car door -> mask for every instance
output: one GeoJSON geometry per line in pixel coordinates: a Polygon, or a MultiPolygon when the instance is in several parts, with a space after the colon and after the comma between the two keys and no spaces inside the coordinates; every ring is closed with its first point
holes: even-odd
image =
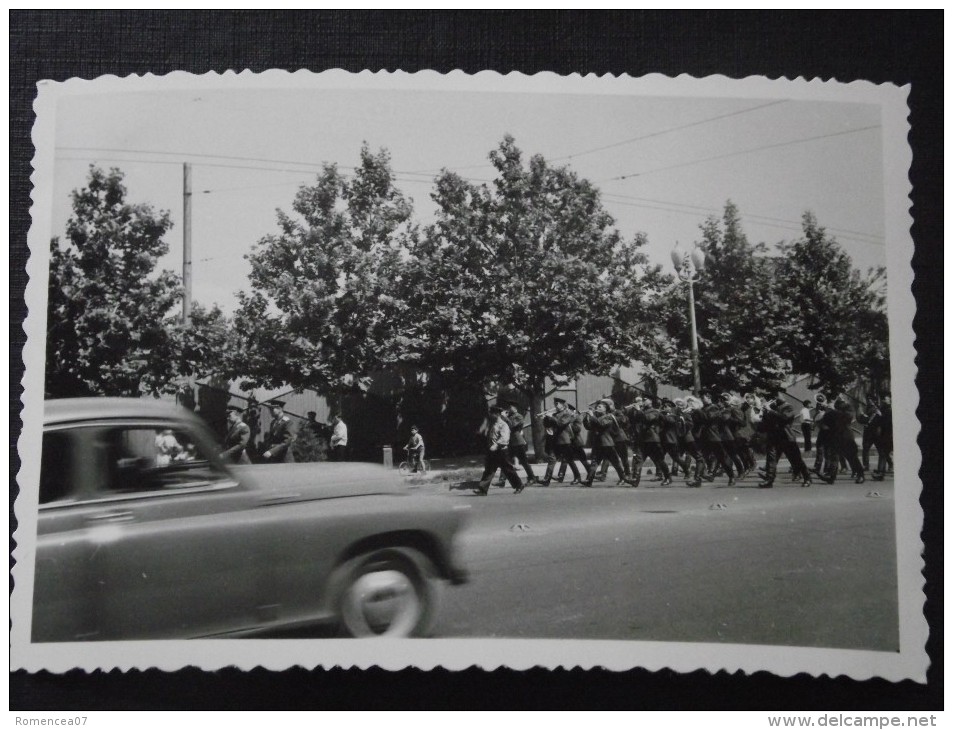
{"type": "Polygon", "coordinates": [[[84,431],[84,459],[97,478],[74,509],[78,522],[71,524],[79,533],[75,538],[91,549],[87,574],[95,585],[95,639],[185,638],[212,635],[250,628],[261,624],[264,562],[257,523],[247,518],[248,495],[233,477],[211,458],[207,446],[187,424],[128,421],[92,424],[84,431]]]}
{"type": "Polygon", "coordinates": [[[70,427],[44,432],[41,456],[37,546],[35,559],[32,634],[33,642],[88,640],[98,638],[99,630],[97,611],[99,588],[98,581],[92,569],[95,544],[89,539],[82,501],[82,488],[87,464],[81,457],[81,433],[70,427]]]}

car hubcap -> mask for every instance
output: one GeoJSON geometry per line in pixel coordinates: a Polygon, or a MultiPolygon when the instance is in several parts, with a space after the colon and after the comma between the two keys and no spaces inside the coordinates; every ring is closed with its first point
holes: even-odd
{"type": "Polygon", "coordinates": [[[397,570],[381,570],[363,574],[353,584],[345,597],[343,611],[346,624],[356,636],[372,636],[376,635],[403,636],[409,635],[416,624],[421,611],[421,605],[416,588],[408,576],[397,570]]]}

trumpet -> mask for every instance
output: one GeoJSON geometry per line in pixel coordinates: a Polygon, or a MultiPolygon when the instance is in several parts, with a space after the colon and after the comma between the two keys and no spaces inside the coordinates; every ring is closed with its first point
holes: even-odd
{"type": "Polygon", "coordinates": [[[554,407],[549,409],[548,409],[535,414],[534,418],[543,418],[556,412],[556,408],[554,407]]]}

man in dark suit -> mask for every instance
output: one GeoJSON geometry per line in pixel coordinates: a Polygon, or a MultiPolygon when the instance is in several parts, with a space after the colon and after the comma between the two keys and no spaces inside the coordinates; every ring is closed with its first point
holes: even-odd
{"type": "Polygon", "coordinates": [[[265,463],[293,463],[294,459],[291,447],[294,439],[290,418],[284,412],[285,402],[278,400],[272,400],[265,404],[270,410],[272,420],[265,438],[265,450],[262,455],[265,463]]]}
{"type": "Polygon", "coordinates": [[[228,430],[224,442],[224,449],[220,455],[223,460],[230,463],[247,464],[251,463],[246,451],[251,433],[249,426],[242,419],[243,409],[236,406],[227,406],[227,415],[228,430]]]}

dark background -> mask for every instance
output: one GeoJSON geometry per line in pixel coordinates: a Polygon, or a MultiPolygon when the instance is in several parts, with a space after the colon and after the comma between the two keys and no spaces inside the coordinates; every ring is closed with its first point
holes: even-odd
{"type": "Polygon", "coordinates": [[[915,293],[919,313],[915,320],[921,431],[927,614],[930,624],[928,684],[766,675],[582,671],[462,672],[303,671],[133,672],[10,673],[10,710],[509,708],[538,709],[935,710],[943,708],[942,536],[942,193],[943,11],[891,12],[768,12],[390,11],[279,12],[215,11],[10,11],[10,356],[10,517],[12,526],[21,390],[25,275],[30,198],[32,104],[37,80],[152,73],[295,69],[482,71],[644,75],[649,73],[834,79],[910,84],[915,293]]]}

